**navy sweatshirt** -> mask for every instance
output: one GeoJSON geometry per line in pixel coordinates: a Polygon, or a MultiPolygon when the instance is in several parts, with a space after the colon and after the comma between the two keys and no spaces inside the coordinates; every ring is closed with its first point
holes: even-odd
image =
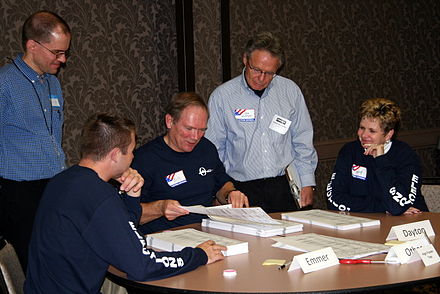
{"type": "Polygon", "coordinates": [[[49,182],[41,200],[36,217],[30,245],[29,262],[25,284],[25,293],[99,293],[104,278],[109,265],[112,265],[127,273],[129,279],[146,281],[165,278],[192,270],[207,262],[207,256],[201,248],[186,248],[179,252],[156,252],[145,247],[145,239],[135,228],[141,212],[138,197],[119,195],[116,188],[100,179],[94,171],[85,167],[73,166],[55,177],[49,182]]]}
{"type": "MultiPolygon", "coordinates": [[[[141,202],[149,202],[170,199],[177,200],[180,204],[185,206],[196,205],[211,206],[216,193],[225,183],[231,179],[226,173],[222,162],[220,161],[216,147],[207,139],[203,137],[191,152],[177,152],[170,148],[164,141],[163,136],[160,136],[136,150],[132,166],[135,169],[142,175],[145,181],[142,191],[141,202]]],[[[164,216],[142,225],[139,229],[145,234],[193,223],[199,223],[206,215],[192,214],[181,216],[172,221],[167,220],[164,216]]]]}
{"type": "Polygon", "coordinates": [[[397,140],[393,141],[390,150],[385,154],[375,158],[370,155],[364,155],[364,149],[358,140],[345,144],[339,153],[330,182],[327,187],[328,208],[333,210],[357,212],[388,212],[395,216],[403,213],[411,206],[424,211],[429,211],[420,190],[422,180],[421,169],[419,159],[415,152],[405,143],[397,140]]]}

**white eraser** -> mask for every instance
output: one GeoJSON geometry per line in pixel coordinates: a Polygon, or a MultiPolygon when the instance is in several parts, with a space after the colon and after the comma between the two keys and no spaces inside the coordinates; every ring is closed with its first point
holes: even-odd
{"type": "Polygon", "coordinates": [[[223,276],[226,277],[232,277],[237,275],[237,274],[236,270],[232,269],[227,269],[223,271],[223,276]]]}

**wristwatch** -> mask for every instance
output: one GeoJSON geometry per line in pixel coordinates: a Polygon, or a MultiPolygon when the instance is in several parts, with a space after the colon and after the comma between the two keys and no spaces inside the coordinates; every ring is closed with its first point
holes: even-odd
{"type": "Polygon", "coordinates": [[[234,191],[237,191],[237,189],[233,189],[233,190],[228,191],[225,197],[226,204],[228,204],[229,196],[230,193],[234,191]]]}

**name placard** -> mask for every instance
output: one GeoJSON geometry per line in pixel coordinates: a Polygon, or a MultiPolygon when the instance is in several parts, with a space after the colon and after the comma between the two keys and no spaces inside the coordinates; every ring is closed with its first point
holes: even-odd
{"type": "Polygon", "coordinates": [[[331,247],[327,247],[322,249],[321,249],[295,256],[294,257],[288,271],[292,271],[301,268],[304,273],[307,273],[315,271],[339,264],[339,260],[331,247]]]}
{"type": "Polygon", "coordinates": [[[429,245],[423,246],[420,248],[416,249],[417,252],[421,258],[425,266],[429,266],[440,262],[440,258],[439,255],[436,250],[432,244],[427,244],[429,245]]]}
{"type": "Polygon", "coordinates": [[[422,259],[417,250],[422,248],[430,244],[429,240],[425,237],[419,239],[406,242],[402,244],[391,247],[385,259],[386,262],[393,263],[400,263],[402,264],[414,262],[422,259]]]}
{"type": "Polygon", "coordinates": [[[425,220],[423,221],[416,222],[395,226],[392,227],[386,239],[387,241],[396,239],[400,241],[405,241],[414,240],[426,235],[426,236],[431,237],[436,235],[429,220],[425,220]]]}

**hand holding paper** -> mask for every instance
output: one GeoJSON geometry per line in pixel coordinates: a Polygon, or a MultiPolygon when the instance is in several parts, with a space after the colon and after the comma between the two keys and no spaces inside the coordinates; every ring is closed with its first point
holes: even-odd
{"type": "Polygon", "coordinates": [[[267,214],[261,207],[243,208],[232,208],[231,205],[225,205],[221,206],[206,207],[202,206],[180,206],[184,209],[194,213],[206,214],[212,219],[216,219],[216,217],[223,217],[254,222],[256,223],[275,224],[280,224],[280,222],[274,219],[267,214]]]}
{"type": "Polygon", "coordinates": [[[163,200],[161,201],[162,207],[161,206],[162,215],[164,216],[169,220],[171,221],[175,219],[180,216],[189,214],[189,211],[182,207],[178,201],[174,200],[163,200]]]}
{"type": "Polygon", "coordinates": [[[235,208],[249,207],[249,202],[247,197],[245,194],[238,190],[234,190],[229,193],[229,203],[232,204],[232,207],[235,208]]]}

